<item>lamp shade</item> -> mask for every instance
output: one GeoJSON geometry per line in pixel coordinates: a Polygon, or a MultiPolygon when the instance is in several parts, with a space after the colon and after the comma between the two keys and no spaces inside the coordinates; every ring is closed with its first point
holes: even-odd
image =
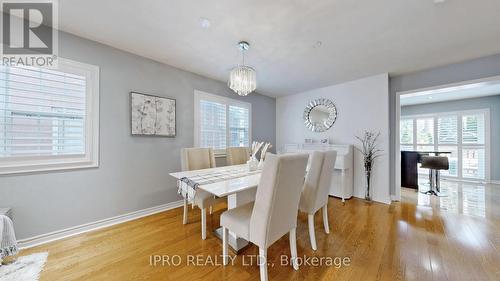
{"type": "Polygon", "coordinates": [[[257,85],[256,80],[256,71],[252,67],[241,65],[236,67],[231,70],[229,79],[228,84],[229,88],[241,96],[245,96],[252,92],[256,89],[257,85]]]}

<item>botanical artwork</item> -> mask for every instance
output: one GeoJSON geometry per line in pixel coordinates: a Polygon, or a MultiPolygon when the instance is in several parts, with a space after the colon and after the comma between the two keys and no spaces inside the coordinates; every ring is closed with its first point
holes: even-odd
{"type": "Polygon", "coordinates": [[[173,137],[176,135],[176,103],[175,99],[171,99],[131,92],[131,117],[132,135],[151,135],[173,137]]]}

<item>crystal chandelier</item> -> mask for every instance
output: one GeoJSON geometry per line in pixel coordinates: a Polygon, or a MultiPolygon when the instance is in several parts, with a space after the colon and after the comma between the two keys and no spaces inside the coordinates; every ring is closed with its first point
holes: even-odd
{"type": "Polygon", "coordinates": [[[246,96],[250,93],[256,89],[256,71],[251,67],[245,66],[244,61],[244,57],[245,51],[249,50],[249,42],[242,41],[237,44],[242,53],[242,64],[237,66],[231,70],[229,79],[228,84],[229,88],[241,96],[246,96]]]}

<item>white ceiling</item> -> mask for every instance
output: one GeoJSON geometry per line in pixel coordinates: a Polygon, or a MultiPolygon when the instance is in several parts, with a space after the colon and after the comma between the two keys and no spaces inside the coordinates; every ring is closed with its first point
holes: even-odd
{"type": "Polygon", "coordinates": [[[465,85],[447,87],[438,89],[427,90],[419,92],[403,95],[400,98],[400,102],[401,106],[415,105],[449,101],[466,99],[490,96],[500,95],[500,80],[494,80],[485,82],[473,83],[465,85]]]}
{"type": "Polygon", "coordinates": [[[246,61],[258,71],[258,92],[271,96],[282,96],[382,73],[400,74],[488,55],[500,52],[500,0],[450,0],[436,5],[433,0],[374,0],[364,1],[342,0],[181,0],[65,0],[59,2],[60,12],[59,25],[62,30],[156,60],[179,68],[222,81],[227,81],[229,70],[241,60],[236,44],[240,40],[246,40],[252,44],[246,61]],[[200,25],[200,18],[210,19],[211,27],[203,30],[200,25]],[[322,42],[321,47],[313,47],[318,40],[322,42]]]}

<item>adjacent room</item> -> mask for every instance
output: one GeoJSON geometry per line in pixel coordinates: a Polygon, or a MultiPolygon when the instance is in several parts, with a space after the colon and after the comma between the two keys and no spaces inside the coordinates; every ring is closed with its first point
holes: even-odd
{"type": "Polygon", "coordinates": [[[347,0],[208,1],[50,0],[1,0],[0,69],[0,281],[97,280],[500,280],[500,2],[496,0],[351,1],[347,0]]]}
{"type": "MultiPolygon", "coordinates": [[[[439,197],[438,203],[444,209],[459,213],[467,213],[484,218],[492,207],[485,205],[496,204],[487,188],[487,184],[498,182],[500,178],[500,164],[498,134],[500,130],[499,116],[500,108],[500,76],[472,81],[467,81],[456,84],[406,92],[399,95],[400,107],[398,117],[400,126],[398,139],[401,161],[401,193],[407,192],[411,189],[439,197]]],[[[431,204],[427,196],[418,195],[419,205],[431,204]]]]}

